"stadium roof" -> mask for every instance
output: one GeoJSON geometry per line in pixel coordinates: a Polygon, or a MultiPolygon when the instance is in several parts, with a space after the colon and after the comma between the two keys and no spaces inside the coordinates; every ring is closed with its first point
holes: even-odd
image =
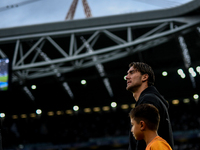
{"type": "Polygon", "coordinates": [[[156,81],[155,85],[163,96],[168,100],[177,99],[192,98],[193,94],[199,94],[200,75],[195,68],[200,65],[199,55],[200,57],[200,40],[198,27],[200,23],[199,11],[200,5],[200,0],[195,0],[183,5],[166,9],[101,17],[83,19],[42,24],[0,29],[0,50],[12,61],[12,80],[11,91],[2,93],[2,101],[5,102],[1,107],[2,112],[13,114],[33,112],[35,109],[40,108],[47,111],[52,110],[58,110],[71,109],[74,105],[78,105],[82,108],[109,105],[112,101],[116,101],[119,105],[126,103],[134,103],[131,93],[125,91],[126,83],[124,77],[128,69],[128,64],[133,61],[142,61],[151,65],[155,72],[156,77],[156,81]],[[186,76],[183,80],[177,72],[178,69],[182,69],[186,76]],[[32,61],[39,53],[45,61],[32,61]],[[196,77],[192,77],[188,70],[192,66],[196,73],[196,77]],[[87,85],[81,85],[82,78],[87,81],[87,85]],[[168,76],[162,76],[162,71],[168,71],[168,76]],[[54,50],[58,51],[66,57],[60,57],[54,50]],[[71,55],[77,53],[72,50],[81,51],[80,55],[71,55]],[[34,90],[30,89],[32,84],[38,87],[34,90]],[[33,75],[29,74],[33,70],[39,71],[33,75]],[[73,96],[70,96],[70,92],[65,91],[70,88],[73,96]],[[31,100],[30,93],[35,98],[31,100]],[[24,59],[19,59],[21,54],[24,59]],[[34,55],[28,55],[34,51],[34,55]]]}

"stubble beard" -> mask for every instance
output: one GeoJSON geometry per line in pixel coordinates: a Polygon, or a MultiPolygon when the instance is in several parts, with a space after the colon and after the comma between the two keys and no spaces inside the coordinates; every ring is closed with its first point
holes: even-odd
{"type": "Polygon", "coordinates": [[[127,84],[126,90],[132,92],[130,93],[135,93],[138,89],[140,86],[141,85],[132,85],[128,86],[127,84]]]}
{"type": "Polygon", "coordinates": [[[126,90],[132,92],[130,93],[134,93],[134,91],[135,91],[133,86],[128,86],[127,85],[126,90]]]}

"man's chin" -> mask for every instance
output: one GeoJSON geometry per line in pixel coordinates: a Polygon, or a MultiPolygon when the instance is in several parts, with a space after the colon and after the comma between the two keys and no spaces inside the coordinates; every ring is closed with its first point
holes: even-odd
{"type": "Polygon", "coordinates": [[[132,91],[130,87],[127,86],[126,89],[128,91],[132,91]]]}

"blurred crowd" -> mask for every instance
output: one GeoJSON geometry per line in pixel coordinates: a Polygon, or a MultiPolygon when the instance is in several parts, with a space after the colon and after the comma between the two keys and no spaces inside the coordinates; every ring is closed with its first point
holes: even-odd
{"type": "MultiPolygon", "coordinates": [[[[97,112],[85,113],[84,112],[80,113],[78,112],[70,115],[68,114],[50,116],[46,116],[42,115],[35,118],[17,118],[19,119],[6,118],[2,119],[2,127],[1,131],[2,135],[2,140],[3,148],[13,148],[21,144],[51,143],[55,145],[79,142],[86,142],[92,139],[99,138],[107,137],[111,137],[128,136],[130,126],[130,122],[128,114],[130,109],[124,110],[120,108],[117,108],[114,110],[97,112]]],[[[196,131],[200,130],[200,113],[199,104],[195,103],[191,103],[189,104],[170,105],[169,110],[173,132],[185,133],[185,131],[196,131]]],[[[200,149],[200,145],[199,142],[200,138],[200,133],[196,133],[199,137],[191,136],[186,136],[186,139],[181,139],[175,138],[175,146],[176,150],[200,149]]]]}

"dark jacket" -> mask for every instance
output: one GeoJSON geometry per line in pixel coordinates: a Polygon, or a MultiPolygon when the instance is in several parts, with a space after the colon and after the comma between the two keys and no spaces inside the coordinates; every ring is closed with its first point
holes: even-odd
{"type": "MultiPolygon", "coordinates": [[[[167,102],[164,98],[157,90],[154,86],[150,86],[142,92],[137,102],[136,103],[135,107],[141,104],[147,103],[152,104],[159,110],[160,116],[160,122],[158,131],[158,135],[165,139],[168,142],[172,149],[174,149],[174,144],[172,130],[170,120],[168,113],[168,108],[169,106],[167,102]]],[[[129,137],[129,149],[127,150],[145,150],[146,146],[146,144],[144,140],[136,141],[130,130],[129,137]]]]}

